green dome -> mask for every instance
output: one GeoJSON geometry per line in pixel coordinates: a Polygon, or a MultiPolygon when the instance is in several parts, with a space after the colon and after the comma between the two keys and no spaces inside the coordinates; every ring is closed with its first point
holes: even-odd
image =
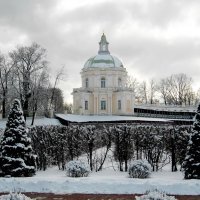
{"type": "Polygon", "coordinates": [[[85,64],[84,67],[85,68],[98,67],[102,68],[119,67],[123,67],[123,65],[122,63],[117,57],[110,55],[110,53],[108,49],[108,45],[109,43],[107,42],[105,34],[104,33],[101,37],[101,41],[99,43],[99,48],[98,55],[95,56],[88,59],[85,64]]]}
{"type": "Polygon", "coordinates": [[[88,59],[85,64],[84,67],[84,68],[97,67],[102,68],[100,67],[105,68],[116,67],[120,68],[118,67],[123,67],[123,65],[121,61],[116,57],[109,54],[99,54],[95,56],[88,59]]]}

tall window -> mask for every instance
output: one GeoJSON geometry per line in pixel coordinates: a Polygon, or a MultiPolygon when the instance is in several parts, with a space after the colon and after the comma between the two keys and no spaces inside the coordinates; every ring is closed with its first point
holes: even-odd
{"type": "Polygon", "coordinates": [[[89,86],[89,82],[88,78],[86,78],[85,83],[85,87],[88,88],[89,86]]]}
{"type": "Polygon", "coordinates": [[[85,101],[85,110],[88,110],[88,101],[85,101]]]}
{"type": "Polygon", "coordinates": [[[121,100],[118,100],[118,110],[121,110],[121,100]]]}
{"type": "Polygon", "coordinates": [[[121,87],[122,86],[122,82],[121,78],[118,78],[118,87],[121,87]]]}
{"type": "Polygon", "coordinates": [[[106,84],[106,81],[104,77],[102,78],[101,79],[101,88],[105,88],[106,84]]]}
{"type": "Polygon", "coordinates": [[[101,102],[101,110],[106,110],[106,102],[107,101],[103,100],[101,102]]]}

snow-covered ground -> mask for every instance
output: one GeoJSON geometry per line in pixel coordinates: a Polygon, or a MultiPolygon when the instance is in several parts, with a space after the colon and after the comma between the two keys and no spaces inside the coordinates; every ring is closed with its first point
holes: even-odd
{"type": "MultiPolygon", "coordinates": [[[[61,123],[59,122],[60,121],[54,118],[38,117],[39,118],[35,118],[35,120],[34,125],[39,126],[55,125],[61,125],[61,123]]],[[[5,129],[6,125],[7,119],[1,119],[0,122],[0,129],[5,129]]],[[[31,118],[27,118],[26,124],[28,125],[26,126],[30,126],[32,121],[31,121],[32,119],[31,118]]]]}
{"type": "MultiPolygon", "coordinates": [[[[170,172],[170,166],[166,166],[162,171],[152,173],[150,178],[146,179],[137,179],[129,178],[127,172],[121,172],[117,171],[117,167],[116,163],[112,163],[114,167],[110,166],[112,164],[107,160],[105,164],[105,168],[99,172],[92,172],[89,177],[75,178],[71,178],[66,176],[65,172],[60,170],[56,167],[49,168],[45,171],[38,171],[34,177],[18,178],[0,178],[0,193],[3,192],[17,191],[24,192],[39,192],[67,194],[72,193],[87,193],[122,194],[140,194],[144,193],[148,190],[158,189],[165,192],[169,194],[192,195],[200,195],[200,180],[184,180],[182,172],[170,172]]],[[[40,125],[55,123],[58,125],[57,122],[53,120],[44,118],[42,121],[41,119],[35,124],[40,125]]],[[[102,148],[97,151],[98,156],[103,149],[102,148]]],[[[80,159],[87,160],[84,154],[80,159]]],[[[109,156],[112,156],[110,151],[109,156]]]]}
{"type": "Polygon", "coordinates": [[[37,172],[36,176],[32,177],[24,178],[0,178],[0,192],[18,191],[25,192],[43,192],[48,193],[48,192],[65,194],[66,193],[93,193],[116,194],[130,194],[137,193],[137,194],[146,192],[148,190],[154,189],[158,189],[165,192],[169,194],[198,195],[200,195],[200,180],[184,180],[182,172],[170,172],[168,168],[162,171],[152,173],[151,177],[147,179],[135,179],[129,178],[127,173],[123,172],[115,171],[111,168],[104,169],[103,171],[90,173],[89,177],[77,178],[71,178],[66,176],[64,171],[57,170],[57,167],[53,167],[45,171],[41,171],[37,172]]]}

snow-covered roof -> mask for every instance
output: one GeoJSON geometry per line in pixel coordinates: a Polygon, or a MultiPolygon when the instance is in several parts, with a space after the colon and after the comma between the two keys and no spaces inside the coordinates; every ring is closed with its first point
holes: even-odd
{"type": "Polygon", "coordinates": [[[171,122],[171,120],[167,119],[155,118],[141,117],[129,116],[125,116],[107,115],[82,115],[64,114],[56,114],[56,117],[62,119],[66,121],[73,122],[104,122],[125,121],[138,121],[157,122],[171,122]]]}
{"type": "MultiPolygon", "coordinates": [[[[52,118],[40,117],[42,118],[36,118],[34,122],[34,125],[38,126],[53,125],[61,125],[61,124],[58,119],[52,118]]],[[[0,120],[0,129],[4,129],[6,126],[7,119],[4,119],[0,120]]],[[[32,119],[31,118],[27,118],[26,124],[28,125],[26,126],[30,126],[31,124],[32,119]]]]}
{"type": "Polygon", "coordinates": [[[137,105],[134,105],[134,108],[146,109],[150,110],[163,111],[180,112],[196,112],[197,108],[194,106],[184,106],[168,105],[163,105],[159,104],[161,105],[145,104],[141,104],[137,105]]]}

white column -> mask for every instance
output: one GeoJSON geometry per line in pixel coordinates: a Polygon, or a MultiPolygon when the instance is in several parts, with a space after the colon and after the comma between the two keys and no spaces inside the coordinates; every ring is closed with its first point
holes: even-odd
{"type": "Polygon", "coordinates": [[[126,111],[126,100],[124,92],[121,92],[120,96],[121,94],[121,112],[124,114],[126,111]]]}
{"type": "Polygon", "coordinates": [[[94,113],[92,114],[98,115],[99,111],[98,110],[99,105],[98,107],[99,101],[98,95],[99,97],[98,93],[94,93],[94,113]]]}
{"type": "Polygon", "coordinates": [[[108,114],[112,115],[112,93],[109,92],[108,95],[108,114]]]}
{"type": "Polygon", "coordinates": [[[96,102],[96,107],[97,113],[96,113],[98,116],[99,112],[99,95],[97,93],[96,102]]]}
{"type": "Polygon", "coordinates": [[[85,114],[85,108],[84,104],[85,102],[84,95],[85,94],[81,93],[81,106],[82,108],[80,112],[81,112],[81,115],[85,114]]]}

